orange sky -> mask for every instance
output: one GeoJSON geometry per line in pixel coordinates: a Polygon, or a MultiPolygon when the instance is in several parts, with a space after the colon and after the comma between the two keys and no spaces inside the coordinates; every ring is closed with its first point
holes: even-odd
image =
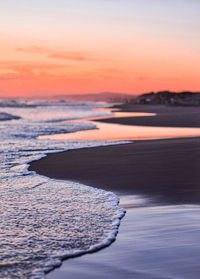
{"type": "Polygon", "coordinates": [[[0,14],[1,20],[0,33],[1,37],[0,52],[0,97],[22,97],[41,96],[72,93],[89,93],[105,91],[136,93],[141,93],[150,91],[167,90],[181,91],[183,90],[200,91],[200,37],[199,33],[200,23],[199,15],[200,1],[173,0],[164,1],[152,0],[138,0],[134,1],[126,0],[87,0],[83,1],[77,0],[71,1],[57,0],[29,1],[21,0],[17,1],[8,0],[0,4],[0,14]]]}

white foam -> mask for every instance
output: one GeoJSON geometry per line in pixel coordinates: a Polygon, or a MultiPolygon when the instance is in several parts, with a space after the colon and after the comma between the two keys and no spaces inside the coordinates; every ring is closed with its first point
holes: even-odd
{"type": "MultiPolygon", "coordinates": [[[[3,245],[1,252],[4,257],[5,268],[0,269],[0,278],[15,278],[17,273],[19,278],[43,278],[45,273],[60,265],[64,258],[75,256],[85,253],[95,251],[110,244],[115,239],[120,221],[125,212],[118,206],[119,200],[114,194],[68,181],[64,182],[53,180],[36,174],[27,170],[29,162],[43,157],[50,153],[73,149],[112,144],[117,142],[101,141],[69,141],[41,140],[37,139],[37,135],[56,133],[62,131],[68,132],[83,129],[95,128],[89,124],[82,122],[67,123],[55,122],[56,114],[54,119],[48,110],[48,116],[46,107],[34,108],[15,108],[15,112],[23,117],[23,119],[0,123],[0,153],[1,163],[0,167],[1,187],[1,194],[0,209],[2,213],[0,225],[1,232],[0,241],[3,245]],[[13,239],[11,247],[9,241],[11,234],[13,239]],[[45,121],[49,118],[53,121],[45,121]]],[[[79,117],[95,113],[88,109],[80,110],[76,108],[79,117]]],[[[13,112],[13,108],[5,108],[9,113],[13,112]]],[[[64,111],[63,107],[59,107],[59,112],[64,111]]]]}
{"type": "Polygon", "coordinates": [[[3,112],[0,112],[0,121],[10,120],[14,119],[18,119],[21,117],[18,116],[3,112]]]}

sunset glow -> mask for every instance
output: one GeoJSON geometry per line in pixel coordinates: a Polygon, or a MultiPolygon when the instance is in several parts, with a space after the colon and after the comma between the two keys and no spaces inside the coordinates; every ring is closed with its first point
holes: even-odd
{"type": "Polygon", "coordinates": [[[50,0],[21,0],[17,1],[8,0],[0,2],[0,14],[1,20],[0,33],[1,37],[0,52],[0,97],[32,97],[53,96],[58,94],[77,93],[89,93],[105,91],[122,92],[137,94],[150,91],[167,90],[181,91],[183,90],[200,91],[199,75],[200,69],[200,41],[199,34],[200,22],[199,15],[200,5],[199,1],[176,0],[172,1],[144,0],[131,1],[127,0],[93,0],[75,1],[61,0],[56,1],[50,0]]]}
{"type": "MultiPolygon", "coordinates": [[[[119,141],[142,140],[146,140],[170,138],[189,137],[189,138],[194,137],[200,137],[200,128],[196,128],[164,127],[151,127],[145,126],[113,124],[107,123],[95,122],[96,119],[101,118],[109,118],[109,116],[106,117],[97,117],[93,118],[93,122],[97,129],[94,129],[85,131],[81,131],[74,133],[70,133],[50,135],[40,136],[39,139],[70,140],[102,140],[119,141]]],[[[152,117],[156,114],[149,113],[115,112],[113,117],[117,117],[121,118],[126,117],[152,117]]],[[[78,121],[77,119],[71,121],[78,121]]],[[[86,120],[91,120],[90,118],[86,120]]],[[[66,122],[71,122],[70,120],[66,122]]]]}

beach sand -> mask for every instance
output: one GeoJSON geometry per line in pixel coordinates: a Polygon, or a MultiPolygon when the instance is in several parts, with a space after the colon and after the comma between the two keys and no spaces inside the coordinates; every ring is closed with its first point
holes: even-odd
{"type": "Polygon", "coordinates": [[[153,117],[135,117],[119,118],[121,117],[116,118],[102,119],[98,121],[108,123],[116,123],[126,125],[141,125],[145,126],[166,127],[191,127],[195,128],[200,127],[200,107],[188,107],[176,106],[142,105],[138,105],[126,104],[121,106],[121,111],[130,112],[135,112],[156,113],[157,115],[153,117]]]}
{"type": "MultiPolygon", "coordinates": [[[[45,158],[31,163],[29,170],[33,170],[40,174],[53,178],[71,180],[114,192],[120,196],[122,201],[121,206],[127,208],[127,213],[122,222],[117,239],[111,246],[96,253],[68,260],[58,269],[47,275],[47,279],[80,278],[115,278],[119,279],[124,278],[148,279],[155,278],[179,278],[198,279],[200,274],[199,261],[200,250],[197,246],[200,240],[200,210],[199,206],[200,200],[199,170],[200,160],[200,138],[169,139],[145,141],[137,141],[133,143],[75,150],[54,154],[50,154],[45,158]],[[143,207],[138,207],[137,202],[133,203],[136,196],[148,198],[149,206],[143,207]],[[132,202],[128,202],[132,196],[132,202]],[[183,204],[191,204],[186,206],[183,204]]],[[[199,113],[194,107],[189,114],[189,108],[186,108],[187,120],[187,127],[200,127],[194,124],[199,113]]],[[[121,124],[135,124],[136,118],[111,119],[101,120],[111,122],[116,121],[121,124]]],[[[157,108],[157,111],[141,107],[139,111],[157,112],[157,122],[162,121],[163,108],[157,108]]],[[[184,127],[185,119],[184,108],[177,108],[182,115],[177,126],[184,127]]],[[[167,108],[164,114],[169,116],[176,113],[173,108],[167,108]]],[[[169,117],[168,125],[172,127],[176,117],[169,117]]],[[[141,119],[139,125],[147,125],[146,120],[141,119]]],[[[149,121],[155,117],[148,117],[149,121]]],[[[156,123],[153,119],[152,126],[156,123]]]]}
{"type": "Polygon", "coordinates": [[[200,203],[200,174],[199,170],[200,162],[200,138],[193,138],[191,139],[176,139],[149,141],[138,141],[131,144],[125,144],[73,150],[55,154],[50,154],[41,160],[31,163],[29,170],[33,170],[40,174],[53,178],[70,180],[82,183],[91,186],[107,190],[112,191],[118,194],[143,195],[153,199],[157,202],[174,204],[191,203],[200,203]]]}

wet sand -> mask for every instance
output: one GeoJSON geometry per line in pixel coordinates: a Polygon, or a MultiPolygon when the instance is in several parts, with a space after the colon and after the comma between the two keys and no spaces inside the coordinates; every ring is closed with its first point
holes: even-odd
{"type": "MultiPolygon", "coordinates": [[[[101,279],[108,278],[119,279],[123,278],[150,279],[183,278],[198,279],[200,271],[199,266],[199,250],[197,246],[199,242],[200,222],[200,207],[192,204],[200,205],[200,174],[199,170],[200,162],[200,138],[191,138],[170,139],[146,141],[136,141],[133,143],[75,150],[54,154],[50,154],[45,158],[32,163],[29,169],[52,178],[71,180],[95,187],[113,191],[121,196],[128,195],[124,199],[136,195],[143,195],[151,200],[157,207],[134,207],[133,203],[127,209],[127,213],[122,222],[117,240],[111,246],[96,253],[68,260],[58,269],[47,275],[47,279],[62,279],[66,278],[79,279],[90,279],[94,278],[101,279]],[[181,204],[191,204],[185,207],[181,204]],[[160,206],[166,204],[168,206],[160,206]]],[[[180,127],[200,127],[196,123],[198,112],[196,108],[189,113],[189,108],[185,116],[183,107],[178,112],[184,114],[177,123],[177,117],[170,117],[174,112],[168,107],[165,112],[169,117],[167,126],[172,127],[176,125],[180,127]],[[187,126],[185,121],[187,117],[187,126]]],[[[112,122],[117,120],[119,124],[136,125],[135,120],[140,121],[139,125],[147,125],[147,117],[141,118],[129,118],[127,124],[127,118],[119,119],[120,118],[102,119],[102,122],[112,122]]],[[[141,106],[139,111],[158,112],[157,119],[158,126],[163,122],[161,114],[164,113],[162,108],[144,110],[141,106]]],[[[152,121],[153,117],[149,117],[148,121],[152,121]]],[[[127,203],[121,203],[126,207],[127,203]]]]}
{"type": "Polygon", "coordinates": [[[187,139],[174,139],[146,141],[137,141],[131,144],[125,144],[75,150],[54,154],[49,154],[47,157],[32,163],[29,169],[35,171],[39,174],[53,178],[70,180],[82,183],[91,186],[123,194],[138,195],[144,195],[157,201],[155,202],[176,204],[187,203],[200,203],[200,174],[199,170],[200,162],[200,138],[189,138],[187,139]]]}
{"type": "Polygon", "coordinates": [[[112,245],[93,254],[87,254],[77,258],[66,260],[60,268],[53,271],[46,276],[47,279],[107,279],[167,279],[199,279],[200,270],[199,259],[199,251],[198,244],[200,240],[200,208],[186,208],[178,206],[173,207],[168,206],[164,207],[133,208],[128,210],[121,223],[117,239],[112,245]]]}
{"type": "Polygon", "coordinates": [[[148,105],[134,105],[126,104],[121,106],[121,111],[129,112],[137,112],[154,113],[158,114],[154,117],[139,117],[113,118],[97,120],[98,121],[106,123],[113,123],[127,125],[140,125],[144,126],[167,127],[191,127],[196,128],[200,127],[200,107],[188,107],[170,106],[148,105]]]}

